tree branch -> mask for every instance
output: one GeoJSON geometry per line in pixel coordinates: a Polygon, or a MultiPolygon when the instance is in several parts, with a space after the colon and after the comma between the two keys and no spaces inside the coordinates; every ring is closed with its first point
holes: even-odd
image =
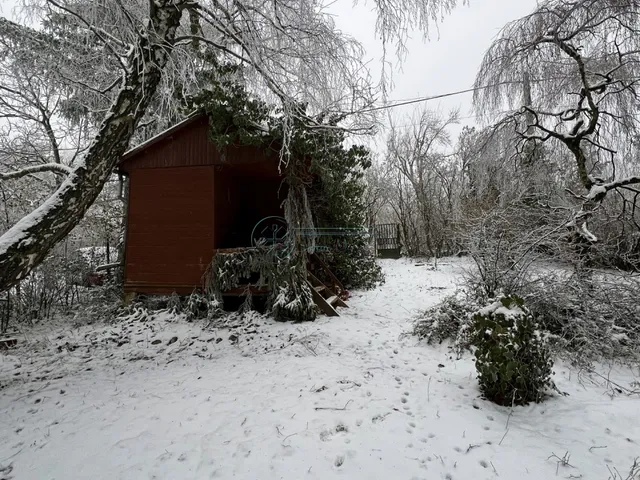
{"type": "Polygon", "coordinates": [[[63,164],[55,163],[48,163],[46,164],[33,166],[24,168],[19,170],[6,173],[0,172],[0,180],[6,180],[19,178],[36,173],[47,172],[52,172],[52,173],[68,175],[71,173],[71,169],[63,164]]]}

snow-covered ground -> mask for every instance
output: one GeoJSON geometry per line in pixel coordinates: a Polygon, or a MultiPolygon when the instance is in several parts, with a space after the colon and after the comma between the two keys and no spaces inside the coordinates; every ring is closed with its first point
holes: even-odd
{"type": "MultiPolygon", "coordinates": [[[[383,262],[388,281],[376,290],[355,293],[339,319],[322,317],[310,324],[279,324],[257,316],[248,327],[231,331],[205,329],[202,322],[190,323],[161,314],[158,318],[130,319],[109,326],[95,325],[37,328],[21,337],[18,347],[0,356],[0,478],[23,479],[355,479],[474,479],[624,478],[640,450],[640,399],[617,394],[609,386],[563,366],[556,366],[555,382],[568,396],[555,395],[542,404],[510,409],[480,399],[472,358],[453,359],[446,348],[422,345],[406,334],[414,315],[452,291],[463,261],[449,258],[436,269],[404,260],[383,262]]],[[[617,383],[630,388],[635,372],[621,369],[605,373],[617,383]]]]}

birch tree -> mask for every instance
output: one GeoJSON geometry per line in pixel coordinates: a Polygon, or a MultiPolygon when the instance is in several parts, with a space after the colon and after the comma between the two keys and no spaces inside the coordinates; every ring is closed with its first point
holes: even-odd
{"type": "MultiPolygon", "coordinates": [[[[80,154],[67,167],[53,158],[16,171],[3,171],[1,179],[14,178],[46,172],[62,176],[58,188],[46,201],[0,236],[0,289],[6,289],[23,278],[46,257],[47,253],[74,228],[97,197],[135,134],[146,124],[176,114],[174,98],[197,89],[197,74],[203,49],[210,49],[221,59],[243,66],[246,73],[242,79],[251,90],[280,102],[286,118],[305,115],[295,107],[305,102],[310,110],[324,116],[341,112],[348,128],[370,128],[373,119],[354,114],[374,102],[375,96],[362,59],[362,47],[354,40],[337,31],[322,2],[314,0],[264,2],[260,0],[24,0],[23,16],[18,24],[0,17],[0,38],[10,47],[7,51],[13,60],[26,59],[33,65],[33,78],[40,80],[48,76],[64,88],[55,89],[54,99],[76,109],[77,117],[91,117],[92,123],[80,154]]],[[[426,34],[429,25],[454,7],[456,0],[374,0],[373,5],[378,15],[377,30],[384,45],[394,43],[400,54],[410,32],[416,27],[426,34]]],[[[1,79],[0,89],[16,97],[1,107],[23,112],[21,90],[10,91],[14,85],[1,79]]],[[[61,118],[54,115],[50,120],[53,138],[60,139],[61,118]]],[[[34,119],[24,118],[25,125],[33,123],[34,119]]],[[[38,95],[36,103],[46,101],[38,95]]]]}

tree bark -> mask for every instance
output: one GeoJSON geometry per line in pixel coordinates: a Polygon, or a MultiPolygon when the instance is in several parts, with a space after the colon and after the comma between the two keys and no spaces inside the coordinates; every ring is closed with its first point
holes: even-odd
{"type": "Polygon", "coordinates": [[[78,224],[97,197],[125,151],[139,121],[143,116],[160,81],[162,72],[172,51],[176,32],[188,0],[149,0],[150,9],[147,32],[139,36],[135,51],[124,77],[123,87],[115,99],[85,157],[77,164],[73,166],[70,174],[51,197],[32,213],[21,220],[0,238],[0,291],[8,289],[29,274],[31,270],[41,263],[54,246],[65,237],[78,224]]]}

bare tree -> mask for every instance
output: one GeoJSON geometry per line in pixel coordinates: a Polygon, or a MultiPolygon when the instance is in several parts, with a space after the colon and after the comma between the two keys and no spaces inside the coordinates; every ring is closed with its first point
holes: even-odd
{"type": "MultiPolygon", "coordinates": [[[[210,48],[222,59],[244,66],[248,73],[241,79],[258,94],[269,94],[281,104],[286,118],[302,114],[295,106],[307,102],[312,113],[357,112],[373,101],[373,92],[366,78],[360,44],[336,31],[329,16],[323,14],[323,5],[315,0],[263,2],[259,0],[137,0],[105,2],[85,2],[74,0],[24,0],[31,24],[41,24],[44,28],[32,28],[0,18],[0,38],[13,42],[16,51],[34,65],[33,76],[41,79],[47,71],[70,90],[56,93],[76,107],[79,116],[92,116],[95,126],[81,156],[73,161],[65,178],[49,199],[7,231],[0,239],[0,288],[5,289],[27,275],[78,223],[98,195],[139,126],[162,116],[162,112],[173,112],[176,86],[186,90],[198,87],[197,74],[202,56],[194,54],[210,48]],[[53,14],[67,18],[62,25],[52,26],[53,14]]],[[[411,28],[418,27],[426,31],[428,24],[455,5],[455,0],[377,0],[375,4],[379,15],[378,31],[385,45],[393,40],[401,50],[411,28]]],[[[357,116],[343,117],[354,128],[370,125],[371,120],[357,116]]],[[[62,174],[61,168],[56,161],[42,164],[38,168],[62,174]]],[[[22,171],[10,174],[14,178],[34,172],[22,171]]],[[[53,138],[60,138],[52,123],[53,138]]],[[[286,134],[283,155],[287,153],[286,134]]],[[[38,102],[48,106],[38,95],[38,102]]]]}
{"type": "Polygon", "coordinates": [[[624,158],[624,149],[638,137],[638,82],[637,69],[640,58],[640,3],[636,0],[548,0],[539,4],[534,13],[507,25],[485,55],[476,80],[475,107],[483,113],[493,113],[505,108],[518,108],[503,120],[503,124],[513,125],[516,134],[528,143],[541,143],[560,146],[571,155],[576,179],[583,190],[575,193],[569,184],[569,191],[580,203],[570,225],[579,236],[590,243],[598,240],[586,223],[601,207],[608,194],[614,192],[625,202],[627,211],[636,211],[637,190],[634,185],[640,184],[640,176],[631,173],[638,162],[624,158]]]}
{"type": "MultiPolygon", "coordinates": [[[[390,164],[394,166],[411,187],[418,207],[420,231],[410,235],[422,239],[415,253],[426,252],[435,257],[452,252],[455,248],[455,241],[452,228],[456,221],[457,203],[457,184],[460,172],[453,155],[445,154],[443,148],[453,147],[450,136],[449,127],[457,122],[458,113],[454,111],[445,117],[428,110],[423,110],[408,128],[392,128],[389,136],[387,150],[390,164]]],[[[413,243],[408,239],[407,244],[413,243]]]]}

